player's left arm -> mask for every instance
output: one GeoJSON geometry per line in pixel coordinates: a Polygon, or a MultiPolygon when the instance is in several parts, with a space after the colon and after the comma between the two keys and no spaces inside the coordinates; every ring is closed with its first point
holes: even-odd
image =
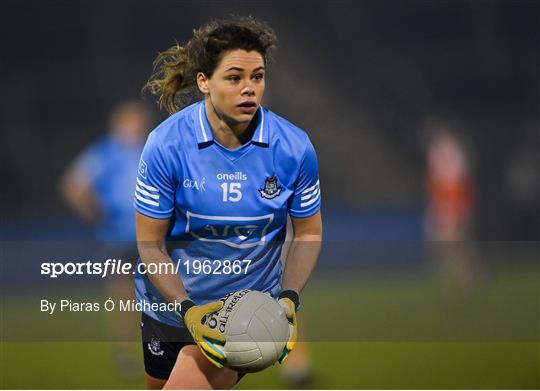
{"type": "Polygon", "coordinates": [[[297,340],[298,328],[296,312],[299,308],[300,303],[299,298],[299,294],[306,284],[317,262],[321,247],[322,233],[322,222],[320,210],[308,217],[303,217],[291,218],[294,233],[292,242],[286,259],[284,272],[282,282],[282,290],[279,296],[279,303],[284,308],[286,316],[289,322],[290,329],[289,340],[284,348],[281,356],[278,362],[283,363],[293,349],[297,340]]]}
{"type": "Polygon", "coordinates": [[[306,147],[300,164],[300,168],[296,182],[294,192],[290,200],[289,207],[293,230],[293,238],[287,256],[282,281],[282,290],[279,295],[278,301],[285,311],[290,327],[289,339],[279,360],[281,364],[288,356],[294,347],[297,339],[298,328],[296,314],[300,306],[300,300],[299,295],[306,284],[317,262],[321,248],[322,234],[322,222],[320,210],[321,199],[320,194],[320,183],[318,173],[318,164],[315,151],[310,141],[306,140],[306,147]]]}
{"type": "MultiPolygon", "coordinates": [[[[298,176],[295,182],[293,194],[289,200],[288,211],[291,218],[293,233],[292,241],[287,255],[282,282],[282,290],[292,290],[298,295],[306,284],[316,264],[320,252],[322,236],[321,201],[321,188],[319,179],[317,158],[315,150],[309,139],[306,139],[304,152],[300,164],[298,176]]],[[[297,298],[291,297],[298,308],[299,303],[297,298]]]]}
{"type": "Polygon", "coordinates": [[[317,262],[321,247],[322,235],[322,220],[320,211],[317,211],[314,215],[302,218],[291,218],[293,229],[293,239],[286,259],[284,272],[282,282],[282,290],[293,290],[300,293],[306,284],[317,262]]]}

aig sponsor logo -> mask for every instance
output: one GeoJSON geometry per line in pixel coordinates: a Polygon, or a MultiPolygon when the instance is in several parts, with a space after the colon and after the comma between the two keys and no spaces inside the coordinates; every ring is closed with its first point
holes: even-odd
{"type": "Polygon", "coordinates": [[[221,243],[234,248],[248,248],[263,245],[266,240],[266,233],[274,218],[274,214],[250,217],[234,216],[213,216],[197,214],[187,211],[186,216],[187,222],[185,232],[190,234],[196,239],[201,241],[221,243]]]}

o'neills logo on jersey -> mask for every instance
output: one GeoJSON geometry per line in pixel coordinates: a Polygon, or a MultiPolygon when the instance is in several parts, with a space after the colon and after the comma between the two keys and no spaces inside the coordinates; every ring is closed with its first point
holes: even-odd
{"type": "Polygon", "coordinates": [[[247,175],[240,171],[232,173],[218,173],[216,177],[217,177],[218,180],[230,180],[243,181],[247,180],[247,175]]]}

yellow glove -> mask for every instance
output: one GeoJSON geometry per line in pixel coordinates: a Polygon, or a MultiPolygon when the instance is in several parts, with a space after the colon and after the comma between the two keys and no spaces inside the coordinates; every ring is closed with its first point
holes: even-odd
{"type": "Polygon", "coordinates": [[[222,333],[203,324],[203,318],[211,313],[219,311],[224,306],[221,301],[212,302],[204,305],[195,305],[190,299],[182,301],[181,307],[189,307],[185,309],[176,310],[181,316],[186,327],[189,331],[201,351],[209,361],[219,368],[223,368],[223,362],[225,359],[225,354],[221,348],[225,343],[225,337],[222,333]]]}
{"type": "Polygon", "coordinates": [[[286,360],[290,353],[293,349],[296,343],[297,339],[297,332],[298,334],[297,326],[296,307],[293,301],[289,298],[285,297],[278,300],[278,302],[285,310],[286,317],[289,322],[289,326],[290,330],[289,335],[289,339],[286,345],[283,350],[282,354],[278,361],[281,364],[286,360]]]}

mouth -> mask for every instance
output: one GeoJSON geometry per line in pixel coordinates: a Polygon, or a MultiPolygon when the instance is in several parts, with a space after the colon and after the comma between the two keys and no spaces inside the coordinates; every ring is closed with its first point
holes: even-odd
{"type": "Polygon", "coordinates": [[[239,108],[243,111],[251,111],[256,110],[257,106],[256,102],[254,101],[247,101],[243,102],[236,106],[239,108]]]}

